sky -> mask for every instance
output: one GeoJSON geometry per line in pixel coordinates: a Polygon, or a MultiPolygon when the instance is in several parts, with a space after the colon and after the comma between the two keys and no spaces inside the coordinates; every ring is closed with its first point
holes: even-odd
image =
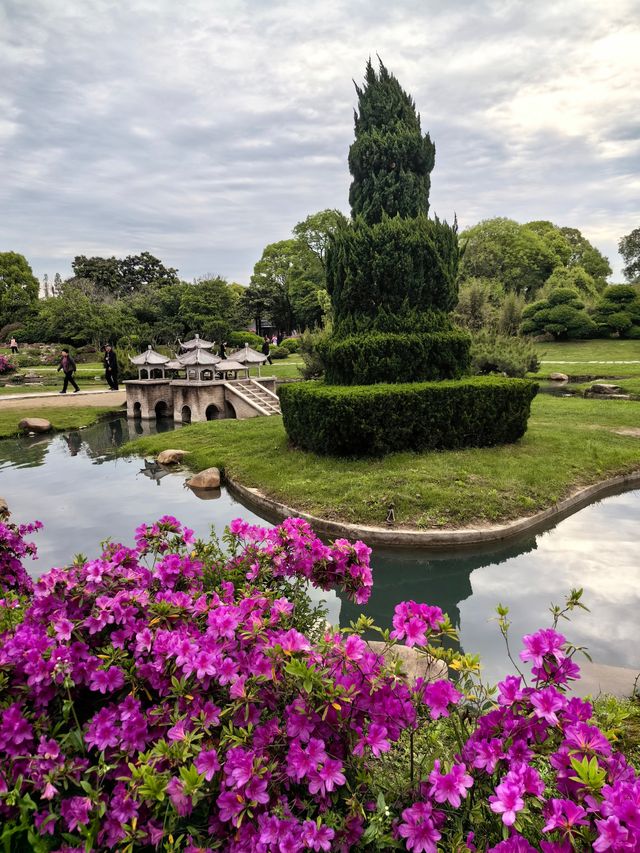
{"type": "Polygon", "coordinates": [[[485,218],[504,216],[524,222],[539,218],[578,228],[611,260],[615,280],[621,280],[618,240],[640,225],[640,0],[403,0],[325,0],[313,3],[291,0],[0,0],[0,250],[24,253],[37,275],[70,275],[74,255],[123,256],[149,250],[186,280],[212,273],[246,285],[265,245],[289,237],[296,223],[325,207],[349,213],[347,150],[353,139],[354,82],[361,83],[367,58],[378,54],[415,100],[424,129],[436,144],[436,164],[432,174],[431,211],[466,228],[485,218]]]}

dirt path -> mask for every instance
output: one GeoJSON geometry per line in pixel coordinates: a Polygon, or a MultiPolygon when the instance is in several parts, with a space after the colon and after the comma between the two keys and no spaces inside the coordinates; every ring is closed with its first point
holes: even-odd
{"type": "Polygon", "coordinates": [[[19,394],[4,397],[0,397],[0,411],[23,409],[34,410],[44,408],[72,408],[76,406],[103,407],[112,406],[115,410],[126,403],[126,393],[123,389],[118,391],[102,390],[76,392],[69,392],[64,395],[54,392],[19,394]]]}

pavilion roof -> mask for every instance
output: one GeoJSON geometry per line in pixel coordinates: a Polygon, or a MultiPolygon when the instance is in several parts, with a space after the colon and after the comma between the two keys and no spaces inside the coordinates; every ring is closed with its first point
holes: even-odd
{"type": "Polygon", "coordinates": [[[179,342],[182,349],[186,350],[203,349],[210,349],[214,346],[214,342],[208,341],[201,338],[197,333],[194,338],[188,341],[184,342],[181,341],[179,342]]]}
{"type": "Polygon", "coordinates": [[[221,360],[216,366],[216,370],[220,372],[227,371],[234,371],[247,369],[247,367],[236,360],[231,358],[227,358],[229,359],[221,360]]]}
{"type": "Polygon", "coordinates": [[[233,359],[243,364],[261,364],[267,361],[267,356],[246,345],[245,347],[229,354],[228,358],[233,359]]]}
{"type": "Polygon", "coordinates": [[[217,365],[221,360],[219,356],[211,353],[206,349],[202,348],[195,348],[187,352],[179,355],[174,360],[182,366],[201,365],[217,365]]]}
{"type": "Polygon", "coordinates": [[[169,357],[164,356],[152,349],[150,344],[145,352],[133,357],[130,357],[130,361],[137,366],[150,365],[166,365],[169,361],[169,357]]]}

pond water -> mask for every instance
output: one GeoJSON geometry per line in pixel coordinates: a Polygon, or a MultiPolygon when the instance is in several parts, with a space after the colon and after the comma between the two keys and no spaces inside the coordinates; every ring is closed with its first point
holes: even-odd
{"type": "MultiPolygon", "coordinates": [[[[491,618],[498,601],[511,607],[512,644],[516,649],[521,635],[549,623],[548,605],[561,602],[571,587],[584,587],[584,599],[591,613],[578,612],[563,628],[574,643],[587,646],[595,662],[640,669],[640,653],[636,642],[640,595],[640,540],[638,536],[640,490],[604,499],[539,534],[509,544],[472,552],[385,551],[377,548],[373,553],[374,590],[367,608],[358,607],[331,594],[327,599],[330,620],[346,625],[363,610],[383,627],[390,626],[394,605],[402,600],[413,599],[441,606],[459,629],[462,649],[481,654],[486,676],[493,681],[510,669],[497,628],[491,618]]],[[[117,448],[137,432],[157,429],[117,419],[51,437],[20,438],[0,441],[0,493],[9,503],[14,521],[41,520],[45,526],[36,538],[40,556],[31,569],[34,575],[69,562],[79,552],[91,557],[98,553],[99,543],[109,537],[132,545],[134,528],[143,521],[152,521],[169,512],[205,538],[213,527],[219,534],[230,520],[239,516],[258,523],[260,519],[223,489],[213,499],[203,500],[184,487],[185,471],[169,473],[142,459],[122,457],[117,448]]]]}

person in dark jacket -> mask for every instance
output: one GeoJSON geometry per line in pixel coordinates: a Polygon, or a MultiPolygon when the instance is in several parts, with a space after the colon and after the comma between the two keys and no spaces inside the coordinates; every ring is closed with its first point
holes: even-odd
{"type": "Polygon", "coordinates": [[[118,366],[116,354],[109,343],[105,347],[104,359],[105,373],[106,380],[111,390],[118,391],[118,366]]]}
{"type": "Polygon", "coordinates": [[[262,346],[262,354],[267,357],[267,361],[270,365],[273,363],[270,354],[270,341],[269,337],[265,335],[264,340],[262,346]]]}
{"type": "Polygon", "coordinates": [[[67,392],[68,383],[70,382],[74,388],[74,393],[80,392],[80,389],[72,375],[76,370],[76,364],[74,360],[70,355],[68,349],[62,349],[60,363],[57,369],[58,371],[62,370],[64,374],[63,388],[59,393],[63,394],[67,392]]]}

